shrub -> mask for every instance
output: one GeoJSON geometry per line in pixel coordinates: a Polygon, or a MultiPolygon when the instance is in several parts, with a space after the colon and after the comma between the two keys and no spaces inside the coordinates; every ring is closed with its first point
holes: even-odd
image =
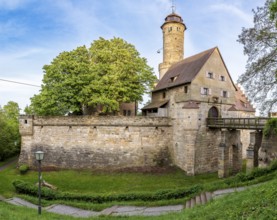
{"type": "MultiPolygon", "coordinates": [[[[66,192],[62,192],[54,191],[48,188],[42,188],[41,195],[43,199],[50,200],[75,200],[89,202],[97,203],[101,203],[115,201],[134,201],[138,200],[145,201],[153,201],[162,200],[175,199],[184,198],[199,192],[204,189],[201,186],[197,185],[187,189],[167,190],[159,191],[152,193],[133,193],[113,195],[94,195],[74,194],[66,192]]],[[[38,191],[37,187],[29,183],[27,183],[21,180],[14,180],[13,184],[16,190],[16,192],[33,196],[37,195],[37,191],[38,191]]]]}
{"type": "Polygon", "coordinates": [[[277,170],[277,160],[276,160],[272,161],[272,162],[269,167],[270,170],[273,171],[277,170]]]}
{"type": "Polygon", "coordinates": [[[20,166],[19,169],[20,173],[23,174],[27,173],[28,169],[29,171],[29,166],[25,164],[24,164],[20,166]]]}
{"type": "Polygon", "coordinates": [[[271,118],[273,119],[269,119],[266,123],[264,128],[263,131],[264,136],[269,137],[267,136],[273,135],[277,135],[277,118],[271,118]]]}

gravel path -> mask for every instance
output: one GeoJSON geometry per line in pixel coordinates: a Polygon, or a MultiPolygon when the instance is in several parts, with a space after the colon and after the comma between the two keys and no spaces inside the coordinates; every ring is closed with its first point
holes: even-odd
{"type": "MultiPolygon", "coordinates": [[[[188,201],[186,205],[174,205],[154,207],[128,206],[113,206],[109,208],[103,210],[99,212],[85,210],[66,205],[56,204],[47,207],[43,207],[43,211],[64,215],[68,215],[76,217],[82,217],[86,218],[87,217],[104,215],[109,216],[156,216],[161,215],[172,212],[179,212],[185,209],[191,208],[197,205],[204,204],[208,202],[213,199],[216,199],[222,196],[226,195],[230,193],[242,191],[249,188],[254,186],[249,186],[248,187],[230,188],[232,189],[217,190],[213,192],[207,192],[195,197],[188,201]]],[[[27,207],[30,208],[37,209],[37,206],[29,202],[22,199],[16,197],[9,199],[3,198],[0,194],[0,200],[14,205],[27,207]]],[[[257,184],[257,186],[261,184],[257,184]]]]}

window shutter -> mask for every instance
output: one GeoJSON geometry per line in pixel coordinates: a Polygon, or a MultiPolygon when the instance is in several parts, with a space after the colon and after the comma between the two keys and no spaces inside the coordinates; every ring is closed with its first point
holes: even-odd
{"type": "Polygon", "coordinates": [[[208,92],[210,96],[212,93],[212,91],[209,87],[208,92]]]}
{"type": "Polygon", "coordinates": [[[229,99],[230,95],[230,94],[227,90],[227,96],[229,99]]]}
{"type": "Polygon", "coordinates": [[[220,96],[223,97],[223,91],[221,89],[221,93],[220,96]]]}
{"type": "Polygon", "coordinates": [[[205,94],[204,93],[204,88],[202,86],[200,91],[201,95],[205,94]]]}

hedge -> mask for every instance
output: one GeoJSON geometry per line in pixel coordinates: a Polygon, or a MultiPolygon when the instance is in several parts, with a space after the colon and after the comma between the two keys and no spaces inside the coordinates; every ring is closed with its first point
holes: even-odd
{"type": "MultiPolygon", "coordinates": [[[[251,172],[247,174],[243,173],[239,173],[235,176],[223,180],[216,183],[200,185],[195,185],[190,188],[183,189],[167,190],[161,190],[156,192],[150,193],[131,193],[112,195],[107,195],[73,194],[74,193],[56,191],[43,187],[41,193],[43,199],[50,200],[73,200],[89,202],[98,203],[102,203],[116,201],[153,201],[174,199],[178,199],[187,197],[191,197],[205,190],[210,189],[208,190],[214,189],[213,190],[228,186],[239,185],[248,181],[254,180],[254,179],[271,173],[277,170],[277,159],[268,167],[264,168],[256,168],[251,172]]],[[[21,180],[14,180],[13,184],[16,190],[16,192],[33,196],[37,196],[38,188],[34,185],[30,183],[25,182],[21,180]]]]}
{"type": "MultiPolygon", "coordinates": [[[[153,201],[164,200],[184,198],[199,193],[204,189],[200,185],[196,185],[187,189],[165,190],[159,191],[152,193],[131,193],[112,195],[104,195],[74,194],[72,193],[55,191],[48,188],[42,188],[41,193],[42,198],[49,200],[73,200],[89,202],[97,203],[101,203],[115,201],[135,201],[139,200],[144,201],[153,201]]],[[[13,184],[16,190],[16,192],[33,196],[36,196],[38,192],[38,188],[32,184],[25,182],[21,180],[14,180],[13,184]]]]}

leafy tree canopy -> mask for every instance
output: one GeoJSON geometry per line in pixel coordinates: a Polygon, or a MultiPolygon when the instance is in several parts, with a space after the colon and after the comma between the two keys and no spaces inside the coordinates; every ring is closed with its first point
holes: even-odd
{"type": "Polygon", "coordinates": [[[19,152],[20,146],[20,142],[19,127],[18,118],[20,110],[18,104],[14,102],[10,101],[5,106],[1,107],[0,108],[0,161],[14,155],[19,152]]]}
{"type": "Polygon", "coordinates": [[[272,20],[275,20],[275,24],[277,28],[277,0],[275,0],[275,1],[271,3],[270,8],[270,15],[272,20]]]}
{"type": "Polygon", "coordinates": [[[42,88],[39,94],[31,98],[31,105],[24,110],[27,114],[48,115],[63,115],[71,113],[76,114],[84,114],[84,109],[91,107],[96,108],[101,106],[101,112],[113,112],[119,110],[119,103],[124,102],[128,102],[141,101],[143,94],[150,91],[156,78],[152,69],[148,66],[145,58],[141,58],[134,46],[119,38],[115,38],[108,40],[101,38],[92,43],[90,48],[83,46],[79,47],[72,51],[60,53],[50,64],[43,67],[44,75],[42,88]]]}
{"type": "Polygon", "coordinates": [[[277,110],[277,48],[276,9],[277,1],[267,0],[263,7],[258,7],[257,10],[253,10],[254,16],[254,27],[250,28],[243,28],[238,41],[244,45],[244,52],[248,57],[246,72],[240,76],[239,81],[245,89],[248,96],[257,106],[260,110],[262,114],[277,110]]]}

